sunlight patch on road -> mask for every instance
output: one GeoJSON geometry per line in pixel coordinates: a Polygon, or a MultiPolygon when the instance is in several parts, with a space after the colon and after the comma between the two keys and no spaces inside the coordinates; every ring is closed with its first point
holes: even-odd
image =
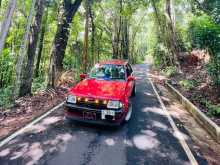
{"type": "Polygon", "coordinates": [[[133,137],[133,142],[136,147],[141,150],[147,150],[151,149],[156,148],[160,145],[160,143],[156,138],[146,135],[137,135],[133,137]]]}
{"type": "Polygon", "coordinates": [[[145,95],[149,96],[153,96],[154,98],[154,95],[152,93],[148,92],[144,92],[145,95]]]}
{"type": "Polygon", "coordinates": [[[25,130],[25,132],[30,132],[37,133],[45,131],[48,127],[48,126],[57,122],[63,119],[61,118],[63,117],[56,117],[52,116],[54,117],[48,117],[42,120],[43,121],[39,123],[35,125],[34,125],[28,129],[25,130]]]}
{"type": "Polygon", "coordinates": [[[10,152],[10,150],[8,148],[3,150],[0,152],[0,157],[4,157],[8,155],[10,152]]]}
{"type": "Polygon", "coordinates": [[[61,117],[48,117],[44,119],[43,118],[42,124],[44,125],[48,125],[53,124],[61,120],[63,118],[61,117]]]}
{"type": "Polygon", "coordinates": [[[28,150],[29,144],[27,143],[24,143],[17,145],[22,148],[18,151],[13,152],[12,157],[10,157],[10,160],[13,160],[23,156],[28,150]]]}
{"type": "Polygon", "coordinates": [[[109,138],[105,140],[105,143],[110,146],[116,145],[115,144],[115,140],[113,138],[109,138]]]}
{"type": "Polygon", "coordinates": [[[168,129],[167,125],[166,125],[162,123],[157,121],[153,121],[152,124],[155,128],[156,127],[160,128],[164,130],[167,130],[168,129]]]}
{"type": "Polygon", "coordinates": [[[165,116],[165,114],[162,110],[161,112],[161,108],[155,107],[147,107],[143,109],[142,108],[142,112],[148,112],[155,113],[160,115],[165,116]]]}
{"type": "Polygon", "coordinates": [[[45,141],[43,144],[46,145],[50,145],[55,146],[60,142],[65,142],[66,143],[71,140],[75,140],[76,138],[77,137],[70,135],[72,134],[66,133],[65,134],[61,134],[57,135],[54,139],[45,141]]]}
{"type": "Polygon", "coordinates": [[[61,134],[57,136],[57,139],[60,139],[64,141],[62,142],[67,142],[72,139],[73,136],[71,134],[67,133],[63,134],[61,134]]]}
{"type": "Polygon", "coordinates": [[[68,133],[63,133],[65,134],[59,134],[54,138],[51,140],[44,141],[43,143],[39,142],[27,143],[27,142],[19,144],[11,149],[12,150],[6,149],[0,152],[0,157],[10,156],[10,160],[15,160],[20,158],[26,160],[28,160],[28,162],[24,164],[30,165],[37,164],[38,164],[38,161],[43,157],[45,153],[49,151],[51,153],[57,151],[61,152],[65,152],[69,141],[72,140],[76,139],[76,137],[68,133]],[[44,146],[51,146],[47,148],[49,149],[44,150],[42,149],[46,147],[44,146]]]}
{"type": "Polygon", "coordinates": [[[41,147],[40,143],[38,142],[34,143],[30,146],[30,147],[28,152],[26,153],[25,157],[30,158],[32,159],[26,164],[28,165],[32,165],[37,164],[37,163],[44,154],[44,152],[42,148],[41,147]]]}
{"type": "Polygon", "coordinates": [[[156,133],[150,130],[141,130],[141,133],[145,134],[149,136],[154,137],[157,135],[156,133]]]}

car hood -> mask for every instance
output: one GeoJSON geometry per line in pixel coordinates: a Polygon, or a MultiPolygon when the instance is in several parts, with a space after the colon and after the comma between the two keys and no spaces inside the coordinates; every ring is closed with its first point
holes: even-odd
{"type": "Polygon", "coordinates": [[[71,89],[70,88],[70,93],[81,96],[84,96],[98,98],[103,98],[116,99],[118,100],[122,98],[125,93],[126,83],[127,82],[119,81],[111,81],[105,80],[89,79],[85,79],[77,84],[76,86],[71,89]]]}

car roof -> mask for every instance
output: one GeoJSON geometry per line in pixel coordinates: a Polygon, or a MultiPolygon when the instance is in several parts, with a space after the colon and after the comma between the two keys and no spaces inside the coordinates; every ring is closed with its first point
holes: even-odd
{"type": "Polygon", "coordinates": [[[109,60],[99,63],[99,64],[103,65],[107,64],[114,65],[127,65],[128,61],[116,59],[111,59],[113,60],[109,60]]]}

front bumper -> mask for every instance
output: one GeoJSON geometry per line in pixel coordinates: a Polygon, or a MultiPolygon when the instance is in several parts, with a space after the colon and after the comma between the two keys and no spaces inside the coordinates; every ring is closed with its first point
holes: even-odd
{"type": "Polygon", "coordinates": [[[95,109],[87,107],[83,107],[73,104],[65,103],[65,116],[67,119],[71,119],[76,121],[80,121],[93,124],[108,125],[113,126],[117,126],[121,124],[124,120],[126,115],[124,110],[122,109],[114,110],[115,112],[115,118],[114,120],[110,118],[110,119],[108,118],[103,120],[102,118],[101,120],[101,109],[95,109]],[[83,113],[85,112],[92,112],[96,114],[96,119],[94,120],[88,120],[83,117],[83,113]]]}

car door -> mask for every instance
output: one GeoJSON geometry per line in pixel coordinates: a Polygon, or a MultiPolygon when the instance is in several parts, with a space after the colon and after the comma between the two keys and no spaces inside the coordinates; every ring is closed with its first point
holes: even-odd
{"type": "Polygon", "coordinates": [[[127,81],[127,87],[128,97],[130,97],[131,96],[134,85],[134,81],[132,80],[133,81],[128,81],[128,77],[131,76],[133,76],[133,71],[130,65],[128,63],[126,66],[127,81]]]}

